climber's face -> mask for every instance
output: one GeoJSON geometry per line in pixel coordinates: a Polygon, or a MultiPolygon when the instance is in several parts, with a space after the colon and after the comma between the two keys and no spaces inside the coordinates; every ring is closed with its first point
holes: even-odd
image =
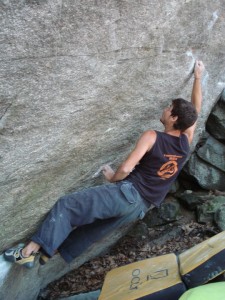
{"type": "Polygon", "coordinates": [[[169,119],[170,121],[171,115],[171,114],[173,107],[171,103],[169,106],[168,106],[164,109],[161,117],[160,120],[164,125],[166,124],[169,119]]]}

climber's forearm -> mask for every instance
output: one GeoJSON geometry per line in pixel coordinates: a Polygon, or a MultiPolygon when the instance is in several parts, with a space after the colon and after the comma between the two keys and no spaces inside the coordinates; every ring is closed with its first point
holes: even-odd
{"type": "Polygon", "coordinates": [[[200,113],[202,104],[202,94],[201,81],[201,77],[195,77],[194,80],[192,92],[191,100],[196,109],[197,113],[200,113]]]}

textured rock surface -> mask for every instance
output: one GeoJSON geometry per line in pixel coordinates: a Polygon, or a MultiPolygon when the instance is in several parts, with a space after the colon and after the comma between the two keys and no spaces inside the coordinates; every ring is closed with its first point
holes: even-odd
{"type": "Polygon", "coordinates": [[[177,200],[175,199],[170,199],[170,201],[162,204],[159,209],[153,209],[153,211],[149,212],[145,218],[145,221],[149,228],[166,224],[177,221],[178,220],[181,218],[180,211],[180,206],[177,200]]]}
{"type": "Polygon", "coordinates": [[[225,89],[224,89],[218,102],[218,105],[215,106],[210,114],[206,124],[206,127],[207,131],[217,139],[223,141],[225,141],[225,89]]]}
{"type": "Polygon", "coordinates": [[[216,189],[224,191],[225,190],[224,179],[224,172],[223,172],[212,165],[211,165],[207,163],[203,160],[198,157],[195,153],[193,153],[190,158],[188,162],[188,173],[194,178],[195,178],[200,187],[201,187],[208,190],[212,189],[212,190],[216,189]]]}
{"type": "MultiPolygon", "coordinates": [[[[149,1],[145,0],[135,1],[75,1],[31,0],[11,1],[4,0],[0,2],[1,26],[0,55],[1,82],[0,107],[0,217],[1,221],[0,236],[0,251],[19,240],[28,238],[58,197],[73,190],[102,182],[102,178],[95,175],[102,163],[111,163],[114,167],[124,158],[142,131],[149,128],[162,129],[159,119],[162,109],[173,98],[179,96],[190,98],[192,84],[191,75],[195,58],[200,58],[205,62],[207,69],[203,77],[204,104],[195,141],[204,127],[205,121],[225,83],[224,7],[224,0],[215,0],[149,1]]],[[[16,299],[30,299],[25,296],[39,288],[69,270],[63,265],[58,273],[57,265],[35,282],[36,286],[27,287],[16,299]]],[[[23,281],[30,276],[28,272],[16,270],[21,275],[16,279],[23,281]]],[[[89,259],[88,254],[81,262],[89,259]]],[[[94,250],[92,256],[99,252],[94,250]]],[[[37,269],[31,273],[35,276],[37,269]]],[[[104,249],[104,243],[99,249],[104,249]]]]}
{"type": "Polygon", "coordinates": [[[208,194],[204,193],[194,192],[190,190],[187,190],[182,193],[177,193],[177,197],[181,203],[181,204],[185,205],[188,209],[193,210],[195,210],[197,206],[202,204],[206,201],[207,195],[208,194]]]}
{"type": "Polygon", "coordinates": [[[206,123],[206,127],[214,137],[213,137],[206,132],[203,133],[201,138],[196,146],[195,153],[192,154],[189,160],[184,169],[184,173],[185,173],[192,178],[192,180],[196,181],[200,187],[208,190],[212,189],[225,190],[224,180],[225,176],[225,143],[223,139],[225,119],[225,102],[224,100],[225,90],[223,90],[219,97],[219,99],[216,103],[206,123]]]}
{"type": "MultiPolygon", "coordinates": [[[[198,221],[201,223],[213,222],[216,212],[225,206],[225,197],[223,196],[212,196],[212,199],[201,205],[197,208],[198,221]]],[[[219,221],[219,218],[215,218],[218,219],[219,221]]]]}
{"type": "Polygon", "coordinates": [[[69,297],[63,298],[60,300],[98,300],[99,294],[100,296],[100,290],[96,290],[98,291],[91,292],[86,294],[84,293],[77,295],[69,297]]]}
{"type": "Polygon", "coordinates": [[[225,172],[225,144],[221,143],[217,140],[211,137],[209,137],[206,142],[202,147],[201,146],[197,152],[197,155],[206,162],[216,167],[220,170],[224,172],[225,172]]]}
{"type": "Polygon", "coordinates": [[[223,231],[225,230],[225,204],[221,206],[216,212],[214,218],[214,220],[220,230],[223,231]]]}

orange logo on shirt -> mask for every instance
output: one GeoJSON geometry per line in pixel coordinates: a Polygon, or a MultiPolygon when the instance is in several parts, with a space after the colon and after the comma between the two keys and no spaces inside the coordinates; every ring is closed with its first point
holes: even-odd
{"type": "Polygon", "coordinates": [[[178,170],[178,166],[177,161],[179,158],[182,158],[182,156],[170,155],[164,155],[164,156],[169,158],[169,161],[163,164],[158,172],[157,171],[158,176],[162,178],[163,179],[167,179],[171,177],[175,174],[176,174],[178,170]]]}

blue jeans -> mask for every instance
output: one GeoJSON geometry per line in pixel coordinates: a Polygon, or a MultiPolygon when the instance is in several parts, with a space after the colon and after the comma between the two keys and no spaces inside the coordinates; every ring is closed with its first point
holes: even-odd
{"type": "Polygon", "coordinates": [[[56,248],[67,263],[70,262],[79,255],[93,243],[105,236],[114,229],[137,220],[143,218],[150,205],[146,201],[142,199],[140,195],[134,187],[129,181],[121,181],[121,182],[94,187],[90,188],[61,197],[55,204],[42,224],[36,233],[32,236],[31,240],[39,244],[50,257],[54,255],[56,248]]]}

